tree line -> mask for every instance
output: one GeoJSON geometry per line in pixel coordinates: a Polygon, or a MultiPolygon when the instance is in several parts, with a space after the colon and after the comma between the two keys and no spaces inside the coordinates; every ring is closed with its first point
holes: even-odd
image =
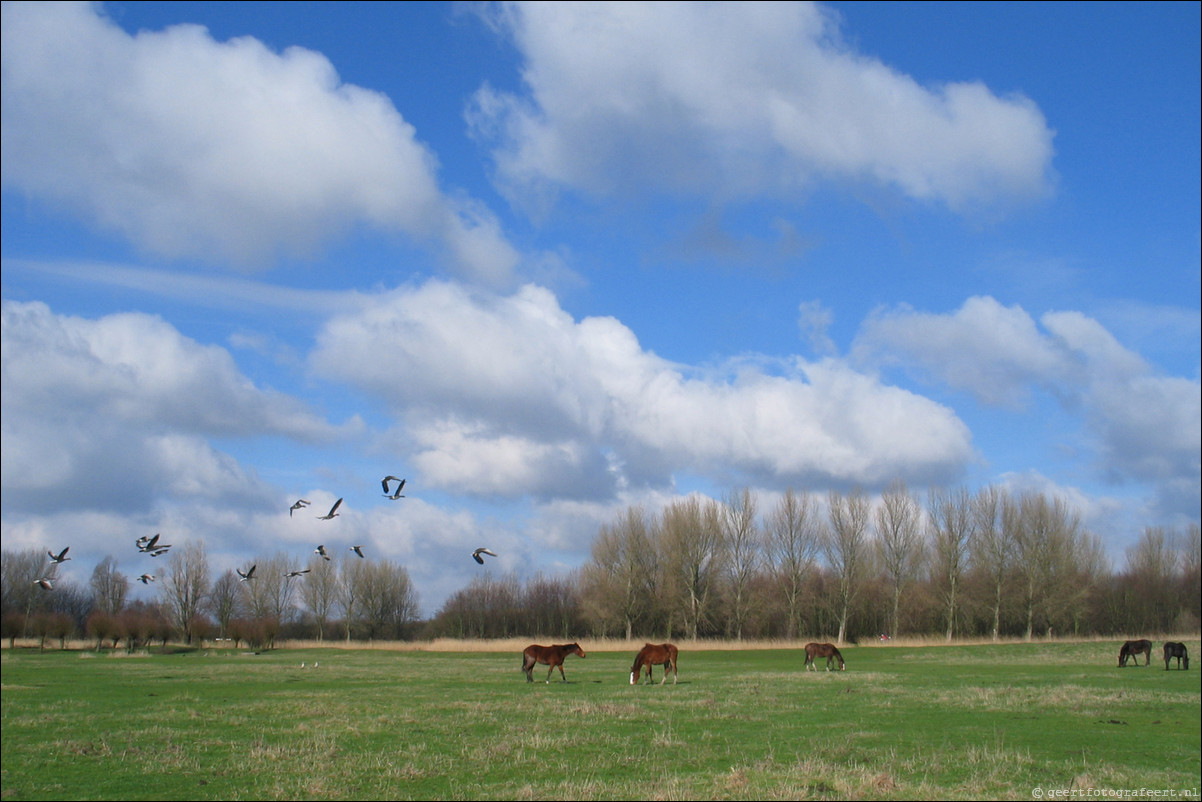
{"type": "Polygon", "coordinates": [[[156,641],[174,639],[187,644],[218,639],[270,649],[280,638],[391,640],[411,638],[418,615],[418,594],[404,567],[388,560],[364,560],[349,556],[335,561],[313,556],[303,568],[297,558],[283,553],[255,559],[253,577],[247,580],[229,570],[214,579],[203,543],[194,541],[172,551],[161,574],[153,579],[157,596],[153,601],[128,603],[131,580],[119,571],[111,555],[95,566],[87,589],[59,580],[50,592],[37,586],[47,561],[42,551],[4,552],[0,569],[0,605],[4,639],[35,637],[42,643],[81,635],[95,640],[98,648],[123,644],[130,649],[156,641]]]}
{"type": "Polygon", "coordinates": [[[59,581],[50,592],[35,585],[47,559],[41,551],[3,553],[0,574],[4,638],[37,637],[43,644],[80,635],[127,648],[173,637],[186,643],[218,638],[270,648],[277,639],[363,639],[550,637],[781,639],[829,638],[841,642],[906,635],[991,638],[1196,632],[1200,623],[1199,528],[1147,527],[1127,553],[1123,570],[1113,571],[1101,543],[1063,499],[1036,492],[1012,493],[996,487],[933,489],[921,497],[897,481],[875,500],[860,490],[817,495],[787,490],[765,510],[754,492],[743,488],[718,499],[695,495],[675,500],[654,514],[632,505],[598,530],[586,565],[563,576],[481,576],[450,597],[430,620],[419,620],[417,592],[404,567],[388,560],[311,558],[306,565],[283,553],[257,559],[254,578],[245,581],[230,570],[213,580],[202,542],[171,551],[152,602],[126,603],[131,584],[109,556],[95,567],[87,589],[59,581]]]}
{"type": "Polygon", "coordinates": [[[735,490],[720,500],[699,496],[677,499],[653,515],[633,505],[598,530],[588,563],[565,578],[536,577],[524,585],[514,577],[479,578],[453,596],[425,628],[448,637],[503,637],[539,634],[562,637],[776,639],[827,638],[839,641],[910,636],[1021,638],[1198,631],[1202,610],[1199,588],[1199,528],[1147,527],[1127,553],[1123,570],[1114,572],[1099,538],[1084,528],[1077,513],[1062,499],[1037,492],[1011,493],[991,485],[974,493],[962,488],[932,489],[921,498],[898,481],[875,500],[860,491],[831,491],[824,497],[787,490],[766,510],[749,489],[735,490]]]}

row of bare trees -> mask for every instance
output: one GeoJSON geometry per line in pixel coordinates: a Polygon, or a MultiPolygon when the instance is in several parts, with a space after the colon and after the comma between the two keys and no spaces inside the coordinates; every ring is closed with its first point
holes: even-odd
{"type": "Polygon", "coordinates": [[[581,575],[580,604],[585,619],[595,633],[618,636],[779,637],[825,634],[844,642],[850,637],[940,633],[943,637],[1019,635],[1028,638],[1053,632],[1074,633],[1197,630],[1199,619],[1199,529],[1192,523],[1184,533],[1149,527],[1127,554],[1127,571],[1113,575],[1100,539],[1086,530],[1067,502],[1035,492],[1011,494],[990,485],[973,494],[964,489],[933,489],[921,498],[897,482],[875,501],[860,491],[828,493],[825,498],[789,491],[761,516],[756,495],[743,488],[720,500],[693,496],[673,502],[653,517],[633,506],[600,531],[581,575]]]}
{"type": "Polygon", "coordinates": [[[333,562],[314,556],[304,568],[296,558],[282,553],[257,559],[253,580],[244,581],[231,570],[214,579],[203,543],[194,540],[173,550],[155,580],[157,598],[153,604],[127,605],[131,584],[111,556],[95,566],[87,591],[61,579],[52,590],[44,590],[35,583],[46,567],[44,553],[36,550],[17,553],[4,552],[0,574],[0,594],[6,638],[39,636],[52,620],[63,638],[82,633],[100,643],[124,641],[128,646],[155,639],[165,631],[188,644],[214,636],[271,647],[281,632],[320,640],[333,630],[345,637],[371,640],[409,638],[418,616],[418,596],[405,568],[391,561],[349,557],[333,562]]]}
{"type": "MultiPolygon", "coordinates": [[[[1199,526],[1191,523],[1184,531],[1149,526],[1127,553],[1125,570],[1113,573],[1100,543],[1064,500],[1036,492],[1012,493],[990,486],[973,493],[961,488],[929,490],[922,499],[897,482],[875,500],[861,491],[814,494],[786,491],[764,510],[756,494],[742,488],[719,500],[696,495],[677,499],[652,516],[634,505],[598,531],[588,563],[564,577],[480,576],[450,598],[430,621],[418,622],[417,594],[404,568],[387,560],[311,558],[306,565],[283,553],[257,559],[254,580],[243,581],[229,570],[213,581],[203,543],[193,542],[173,550],[157,583],[156,613],[185,643],[215,636],[271,646],[277,637],[390,639],[418,637],[600,636],[709,638],[894,637],[905,634],[984,637],[1198,631],[1200,617],[1199,526]]],[[[100,612],[121,623],[109,632],[124,632],[125,644],[148,639],[146,617],[133,616],[127,603],[130,583],[110,556],[96,566],[87,591],[62,580],[48,593],[34,583],[45,566],[44,552],[3,553],[0,589],[6,637],[66,638],[64,621],[104,642],[93,628],[100,612]]]]}

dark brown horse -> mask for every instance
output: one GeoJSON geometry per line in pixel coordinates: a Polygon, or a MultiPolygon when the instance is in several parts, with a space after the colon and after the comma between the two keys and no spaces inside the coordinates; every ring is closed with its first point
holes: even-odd
{"type": "Polygon", "coordinates": [[[1163,647],[1164,654],[1165,670],[1169,670],[1170,660],[1176,657],[1178,668],[1188,670],[1189,666],[1189,660],[1187,648],[1184,643],[1176,642],[1166,642],[1163,647]],[[1184,666],[1181,665],[1184,659],[1184,666]]]}
{"type": "Polygon", "coordinates": [[[845,670],[845,662],[839,650],[832,643],[818,643],[812,642],[805,645],[806,654],[805,663],[807,670],[816,670],[815,659],[821,657],[825,657],[827,661],[827,670],[830,671],[834,660],[838,659],[839,670],[845,670]]]}
{"type": "Polygon", "coordinates": [[[653,682],[653,666],[660,665],[664,666],[664,673],[660,684],[666,683],[667,674],[670,670],[673,675],[675,685],[677,681],[677,665],[678,649],[674,644],[668,643],[656,644],[646,643],[636,656],[630,675],[630,684],[634,685],[639,683],[643,668],[649,681],[653,682]]]}
{"type": "Polygon", "coordinates": [[[536,664],[544,664],[549,665],[548,673],[546,682],[549,683],[550,676],[557,666],[565,683],[567,678],[564,673],[563,664],[566,657],[573,654],[585,658],[585,653],[577,643],[570,644],[545,646],[537,645],[529,645],[523,652],[523,659],[522,670],[526,673],[528,682],[533,682],[532,673],[536,664]]]}
{"type": "Polygon", "coordinates": [[[1137,655],[1141,654],[1145,654],[1145,667],[1150,663],[1150,657],[1152,650],[1152,642],[1146,639],[1126,641],[1120,649],[1119,660],[1119,667],[1124,667],[1129,657],[1138,665],[1137,655]]]}

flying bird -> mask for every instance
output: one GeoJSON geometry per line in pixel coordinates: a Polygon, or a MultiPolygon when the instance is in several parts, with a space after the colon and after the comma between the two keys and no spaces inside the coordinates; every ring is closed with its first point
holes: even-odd
{"type": "Polygon", "coordinates": [[[52,563],[56,564],[60,564],[63,562],[72,558],[65,556],[70,547],[65,547],[57,556],[52,552],[47,552],[52,563]]]}
{"type": "Polygon", "coordinates": [[[292,517],[293,512],[299,509],[303,509],[304,507],[308,506],[310,502],[306,500],[302,499],[298,499],[290,508],[290,517],[292,517]]]}
{"type": "Polygon", "coordinates": [[[320,545],[315,549],[314,553],[319,555],[327,561],[331,559],[328,554],[324,545],[320,545]]]}
{"type": "Polygon", "coordinates": [[[143,574],[137,578],[144,584],[147,584],[155,580],[155,576],[148,574],[143,574]]]}
{"type": "Polygon", "coordinates": [[[483,548],[477,548],[472,554],[473,559],[480,564],[484,564],[484,558],[480,555],[487,555],[497,557],[497,555],[489,549],[481,547],[483,548]]]}
{"type": "Polygon", "coordinates": [[[33,584],[40,586],[44,590],[53,590],[53,585],[50,577],[44,577],[35,581],[33,584]]]}
{"type": "Polygon", "coordinates": [[[170,548],[170,544],[159,544],[160,534],[156,533],[152,538],[140,537],[137,542],[138,546],[138,550],[142,553],[151,553],[157,551],[161,553],[166,551],[166,549],[170,548]]]}
{"type": "Polygon", "coordinates": [[[318,519],[325,520],[330,520],[340,514],[337,511],[343,500],[341,497],[334,504],[327,515],[323,516],[318,516],[318,519]]]}
{"type": "Polygon", "coordinates": [[[288,573],[287,576],[289,578],[297,577],[310,572],[311,569],[305,569],[301,570],[296,570],[288,573]]]}
{"type": "Polygon", "coordinates": [[[362,551],[363,545],[354,545],[348,549],[352,551],[357,554],[360,558],[364,558],[362,551]]]}
{"type": "Polygon", "coordinates": [[[246,581],[252,579],[257,566],[258,565],[252,565],[248,572],[244,572],[240,569],[236,569],[236,571],[241,578],[240,582],[241,581],[246,581]]]}
{"type": "Polygon", "coordinates": [[[390,475],[382,478],[382,485],[385,497],[395,500],[403,497],[400,492],[404,487],[407,480],[390,475]],[[394,492],[390,495],[388,484],[391,480],[399,482],[398,486],[394,492]]]}

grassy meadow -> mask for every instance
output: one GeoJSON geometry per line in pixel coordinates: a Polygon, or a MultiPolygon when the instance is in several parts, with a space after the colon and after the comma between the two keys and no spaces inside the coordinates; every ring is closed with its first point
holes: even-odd
{"type": "MultiPolygon", "coordinates": [[[[1197,669],[1165,671],[1157,648],[1151,666],[1117,668],[1118,641],[942,645],[896,643],[846,648],[847,672],[805,672],[800,644],[726,648],[681,643],[679,684],[629,686],[628,671],[638,644],[581,642],[588,658],[568,658],[566,684],[540,666],[531,685],[520,671],[520,642],[497,644],[432,644],[352,649],[294,645],[268,652],[227,649],[134,654],[18,649],[2,656],[2,799],[56,799],[650,799],[1050,799],[1077,790],[1175,792],[1177,799],[1198,798],[1202,746],[1202,690],[1197,669]]],[[[1195,660],[1202,653],[1197,640],[1185,640],[1195,660]]]]}

